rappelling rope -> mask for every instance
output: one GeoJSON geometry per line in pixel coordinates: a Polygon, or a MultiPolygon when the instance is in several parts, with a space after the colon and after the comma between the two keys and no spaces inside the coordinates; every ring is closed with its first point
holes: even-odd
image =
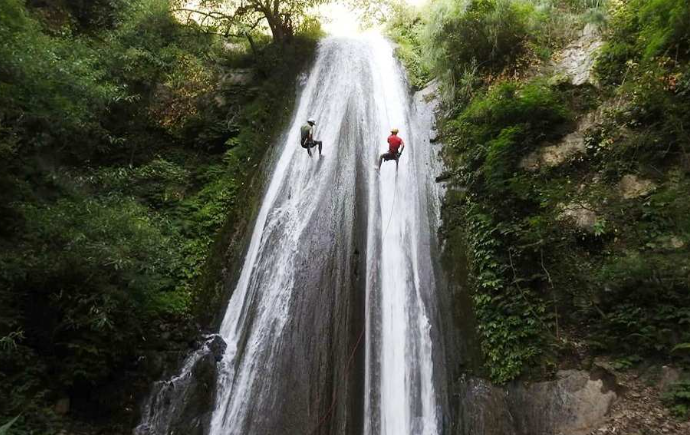
{"type": "MultiPolygon", "coordinates": [[[[332,401],[325,415],[321,418],[316,426],[309,434],[313,434],[317,432],[321,425],[325,423],[332,413],[334,408],[337,401],[336,389],[334,387],[332,401]]],[[[346,381],[355,355],[358,348],[364,335],[366,327],[363,327],[361,332],[349,358],[346,367],[344,375],[344,381],[346,381]]]]}
{"type": "Polygon", "coordinates": [[[397,195],[397,186],[398,188],[397,181],[398,175],[397,170],[397,166],[396,168],[396,172],[394,186],[395,184],[394,190],[394,194],[393,201],[391,205],[391,212],[385,229],[383,234],[382,241],[385,239],[386,235],[391,223],[394,210],[395,203],[397,195]]]}
{"type": "MultiPolygon", "coordinates": [[[[333,395],[331,403],[327,411],[315,427],[310,433],[310,435],[315,434],[331,415],[337,402],[337,397],[336,390],[334,387],[333,391],[333,395]]],[[[364,335],[366,328],[363,328],[352,351],[348,360],[345,371],[343,380],[346,381],[348,377],[350,369],[358,348],[364,335]]],[[[396,165],[396,169],[394,193],[393,201],[391,205],[391,211],[383,236],[382,240],[384,240],[392,220],[397,193],[397,178],[398,180],[397,163],[396,165]]],[[[388,125],[386,127],[391,129],[390,118],[387,105],[384,104],[386,120],[388,125]]],[[[383,82],[384,78],[380,69],[377,69],[380,78],[383,82]]]]}

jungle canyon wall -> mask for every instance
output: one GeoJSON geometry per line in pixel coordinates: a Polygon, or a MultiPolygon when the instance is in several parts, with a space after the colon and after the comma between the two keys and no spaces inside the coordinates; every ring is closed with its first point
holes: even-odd
{"type": "Polygon", "coordinates": [[[454,430],[458,433],[575,433],[633,431],[684,433],[688,425],[681,420],[687,405],[680,397],[688,386],[679,373],[686,366],[684,321],[688,304],[685,265],[672,271],[666,267],[686,255],[687,220],[678,212],[685,207],[678,191],[687,181],[686,143],[679,109],[688,102],[679,78],[687,78],[687,3],[675,1],[621,2],[436,1],[421,12],[404,8],[391,19],[390,34],[398,43],[397,54],[407,67],[411,84],[422,86],[435,76],[440,84],[439,140],[444,143],[445,172],[438,179],[448,184],[442,215],[443,264],[449,283],[448,298],[457,308],[444,327],[460,327],[459,345],[474,332],[481,355],[477,364],[457,354],[449,357],[448,369],[456,379],[451,392],[455,405],[454,430]],[[459,307],[458,301],[471,301],[471,309],[459,307]],[[661,196],[672,201],[657,209],[661,196]],[[663,379],[672,372],[675,385],[663,379]]]}

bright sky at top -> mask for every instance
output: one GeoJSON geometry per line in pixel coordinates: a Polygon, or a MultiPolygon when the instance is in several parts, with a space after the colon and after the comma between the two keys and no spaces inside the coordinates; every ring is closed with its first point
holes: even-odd
{"type": "MultiPolygon", "coordinates": [[[[352,12],[349,8],[341,4],[334,3],[319,7],[321,14],[325,19],[323,26],[324,30],[331,35],[344,36],[353,35],[359,33],[360,29],[359,22],[356,13],[352,12]]],[[[403,0],[406,4],[418,6],[425,3],[429,0],[403,0]]]]}
{"type": "MultiPolygon", "coordinates": [[[[344,5],[336,2],[320,6],[318,10],[324,19],[322,26],[326,32],[332,35],[341,36],[353,35],[360,32],[360,25],[357,14],[344,5]]],[[[189,0],[184,4],[186,8],[203,10],[204,8],[200,7],[200,0],[189,0]]],[[[429,0],[400,0],[410,5],[420,6],[429,0]]],[[[180,13],[180,19],[187,19],[186,13],[180,13]]],[[[199,16],[189,15],[193,19],[199,19],[199,16]]]]}

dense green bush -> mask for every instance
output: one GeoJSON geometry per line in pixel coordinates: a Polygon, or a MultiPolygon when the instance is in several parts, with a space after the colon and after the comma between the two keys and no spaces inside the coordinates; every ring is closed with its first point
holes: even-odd
{"type": "Polygon", "coordinates": [[[406,66],[414,86],[418,87],[429,81],[432,76],[440,78],[446,101],[451,107],[466,104],[475,94],[476,89],[498,77],[519,75],[539,60],[548,60],[552,52],[562,47],[576,37],[585,23],[593,23],[603,27],[608,19],[604,12],[606,0],[577,0],[567,3],[551,0],[438,0],[430,3],[420,10],[401,6],[395,8],[388,23],[388,34],[398,43],[397,54],[406,66]]]}
{"type": "Polygon", "coordinates": [[[450,143],[452,147],[452,156],[456,156],[458,165],[462,170],[461,175],[467,184],[471,184],[478,194],[496,197],[502,197],[511,186],[511,181],[517,174],[516,170],[521,156],[528,154],[538,143],[558,135],[558,127],[568,120],[568,113],[559,94],[550,86],[540,80],[521,85],[515,82],[503,82],[491,88],[485,95],[475,98],[469,106],[454,120],[448,123],[449,131],[453,138],[450,143]]]}
{"type": "Polygon", "coordinates": [[[689,58],[690,52],[690,10],[685,0],[632,0],[612,10],[612,36],[602,51],[597,66],[597,71],[601,80],[609,84],[621,84],[628,75],[631,68],[642,62],[644,68],[657,57],[666,57],[676,61],[689,58]]]}
{"type": "MultiPolygon", "coordinates": [[[[436,46],[436,51],[431,53],[433,64],[452,69],[454,64],[465,65],[476,62],[482,71],[500,72],[512,64],[522,53],[527,35],[527,16],[529,12],[520,3],[500,0],[472,0],[463,9],[454,8],[448,11],[448,15],[434,19],[442,27],[430,28],[427,36],[432,44],[436,46]]],[[[437,10],[436,13],[443,13],[437,10]]]]}
{"type": "Polygon", "coordinates": [[[0,124],[4,127],[0,131],[0,142],[15,141],[11,149],[13,153],[30,152],[36,149],[51,150],[67,146],[76,154],[88,153],[101,142],[108,139],[108,133],[99,122],[99,118],[114,100],[125,97],[122,89],[115,84],[104,80],[105,72],[99,64],[99,52],[83,38],[51,37],[43,32],[38,21],[29,15],[21,0],[9,0],[0,5],[0,110],[0,124]]]}
{"type": "Polygon", "coordinates": [[[147,333],[144,329],[150,318],[184,308],[189,296],[177,290],[173,271],[181,259],[175,234],[151,216],[148,210],[130,199],[107,198],[103,200],[79,197],[61,199],[50,205],[25,204],[20,208],[25,224],[22,235],[13,249],[4,249],[0,258],[0,281],[2,306],[8,313],[0,327],[3,336],[17,338],[0,355],[4,375],[0,379],[3,390],[12,392],[11,398],[0,407],[0,415],[25,414],[33,428],[50,423],[51,416],[41,406],[65,393],[102,386],[123,363],[135,355],[137,342],[147,333]]]}
{"type": "Polygon", "coordinates": [[[518,167],[521,158],[531,152],[539,142],[558,136],[561,126],[567,123],[569,116],[563,96],[547,82],[536,80],[525,84],[502,82],[489,89],[486,94],[475,98],[458,117],[447,122],[444,133],[450,138],[446,152],[447,161],[457,172],[456,181],[467,188],[467,193],[461,201],[463,213],[457,223],[464,227],[471,274],[470,278],[482,349],[487,360],[487,372],[496,382],[505,382],[526,372],[529,368],[539,364],[544,354],[549,352],[546,342],[552,321],[540,293],[545,278],[541,270],[526,271],[522,266],[531,262],[539,254],[544,234],[534,235],[538,230],[525,225],[523,218],[540,207],[530,180],[518,167]],[[537,250],[521,248],[522,244],[536,246],[537,250]]]}
{"type": "Polygon", "coordinates": [[[528,16],[531,9],[531,4],[504,0],[472,0],[468,1],[447,0],[433,3],[428,22],[421,40],[427,62],[436,76],[441,77],[448,88],[449,95],[455,95],[455,85],[462,81],[465,75],[475,69],[481,73],[499,74],[509,67],[513,67],[515,61],[525,53],[528,36],[528,16]]]}
{"type": "Polygon", "coordinates": [[[387,23],[389,36],[397,43],[396,50],[396,55],[405,66],[411,86],[415,89],[421,89],[431,80],[431,76],[428,65],[422,47],[419,43],[421,35],[425,28],[425,24],[422,18],[422,12],[416,9],[401,7],[396,9],[391,19],[387,23]]]}
{"type": "MultiPolygon", "coordinates": [[[[146,209],[131,200],[114,198],[102,200],[80,199],[62,199],[51,205],[42,206],[28,205],[21,208],[26,223],[20,269],[3,268],[7,279],[16,290],[31,288],[32,292],[18,301],[18,308],[28,314],[24,323],[27,340],[51,343],[47,354],[55,356],[50,365],[60,377],[56,380],[64,387],[79,382],[96,383],[103,380],[132,348],[127,346],[141,334],[138,318],[150,315],[146,311],[157,311],[162,292],[174,292],[173,268],[180,255],[173,234],[167,234],[148,214],[146,209]]],[[[172,294],[172,298],[185,297],[172,294]]]]}
{"type": "Polygon", "coordinates": [[[472,287],[472,298],[478,323],[477,328],[488,374],[495,382],[504,383],[525,373],[529,368],[539,364],[540,358],[547,350],[544,338],[548,320],[544,323],[546,304],[538,297],[513,274],[514,269],[511,248],[504,244],[504,238],[511,230],[496,209],[483,209],[487,204],[468,200],[463,203],[464,208],[463,223],[467,237],[466,241],[471,273],[469,282],[472,287]]]}

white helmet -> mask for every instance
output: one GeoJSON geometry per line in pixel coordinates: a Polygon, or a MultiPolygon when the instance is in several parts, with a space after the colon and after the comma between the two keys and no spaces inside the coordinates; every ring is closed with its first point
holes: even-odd
{"type": "Polygon", "coordinates": [[[315,119],[312,117],[310,117],[307,121],[308,123],[313,124],[315,125],[316,123],[315,119]]]}

